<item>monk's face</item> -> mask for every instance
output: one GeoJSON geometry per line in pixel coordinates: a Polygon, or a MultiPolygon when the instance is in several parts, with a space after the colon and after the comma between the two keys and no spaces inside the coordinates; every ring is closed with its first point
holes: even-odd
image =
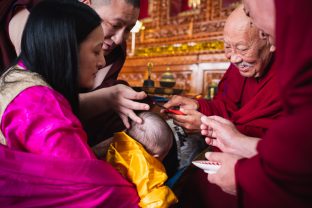
{"type": "Polygon", "coordinates": [[[124,0],[111,0],[110,3],[100,4],[94,6],[95,11],[98,13],[102,20],[102,26],[104,33],[104,42],[103,47],[105,55],[109,53],[118,45],[119,45],[128,38],[130,31],[134,26],[139,15],[139,9],[128,3],[124,0]]]}
{"type": "Polygon", "coordinates": [[[252,21],[259,29],[264,31],[265,33],[269,34],[271,43],[274,43],[275,35],[275,5],[274,0],[243,0],[245,13],[250,17],[252,21]]]}
{"type": "Polygon", "coordinates": [[[244,12],[242,5],[232,13],[227,20],[224,29],[224,38],[225,54],[232,64],[233,64],[238,68],[241,75],[245,77],[261,77],[269,62],[273,51],[275,49],[270,43],[267,36],[258,30],[251,22],[244,12]]]}

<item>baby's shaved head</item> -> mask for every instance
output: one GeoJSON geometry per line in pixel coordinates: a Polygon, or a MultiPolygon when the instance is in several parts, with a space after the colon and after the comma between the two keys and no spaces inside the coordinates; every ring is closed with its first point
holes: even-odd
{"type": "Polygon", "coordinates": [[[171,129],[164,119],[157,114],[152,112],[146,111],[147,112],[142,112],[137,115],[142,118],[143,122],[142,124],[137,123],[132,121],[131,128],[126,131],[131,137],[141,143],[149,153],[153,155],[157,155],[162,160],[166,156],[170,149],[172,145],[173,139],[173,133],[171,129]]]}

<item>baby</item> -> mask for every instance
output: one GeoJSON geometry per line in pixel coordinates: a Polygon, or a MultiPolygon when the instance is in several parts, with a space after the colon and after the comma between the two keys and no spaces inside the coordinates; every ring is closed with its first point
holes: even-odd
{"type": "Polygon", "coordinates": [[[138,114],[143,120],[142,125],[132,121],[131,128],[123,132],[119,132],[115,134],[106,156],[106,160],[110,163],[125,177],[131,182],[136,185],[137,190],[141,200],[139,205],[142,207],[169,207],[178,201],[173,193],[168,186],[163,185],[167,179],[167,175],[164,167],[161,162],[169,152],[173,142],[173,134],[171,129],[168,125],[158,114],[150,112],[143,112],[138,114]]]}

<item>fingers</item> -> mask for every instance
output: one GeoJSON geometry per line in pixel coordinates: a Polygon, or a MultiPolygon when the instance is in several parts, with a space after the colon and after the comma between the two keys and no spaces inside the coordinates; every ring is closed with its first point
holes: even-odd
{"type": "Polygon", "coordinates": [[[205,155],[206,159],[210,161],[218,162],[222,164],[223,160],[224,162],[225,153],[219,152],[206,152],[205,155]]]}
{"type": "Polygon", "coordinates": [[[129,111],[128,114],[127,114],[130,119],[137,123],[141,124],[143,122],[142,118],[141,118],[134,113],[134,111],[129,111]]]}
{"type": "Polygon", "coordinates": [[[172,96],[170,100],[166,103],[165,102],[164,107],[169,108],[176,106],[180,106],[182,100],[183,100],[182,96],[179,96],[175,95],[173,96],[172,96]]]}
{"type": "Polygon", "coordinates": [[[119,104],[121,105],[120,108],[123,108],[133,110],[149,110],[150,108],[150,106],[148,104],[144,103],[137,102],[127,98],[123,97],[119,100],[119,104]]]}
{"type": "MultiPolygon", "coordinates": [[[[206,159],[210,161],[217,162],[221,164],[222,164],[223,160],[223,154],[225,153],[219,152],[206,152],[205,155],[206,159]]],[[[217,184],[217,183],[219,179],[218,173],[216,174],[208,174],[207,178],[210,183],[217,184]]]]}
{"type": "Polygon", "coordinates": [[[164,107],[169,108],[177,106],[183,106],[184,109],[191,109],[196,110],[198,109],[198,105],[196,100],[189,98],[181,96],[175,95],[168,101],[168,102],[164,104],[164,107]]]}
{"type": "Polygon", "coordinates": [[[130,127],[129,119],[127,118],[129,118],[135,122],[140,123],[144,122],[143,121],[141,117],[140,119],[140,117],[136,115],[134,111],[130,109],[121,107],[120,109],[119,107],[119,114],[125,126],[128,128],[130,127]]]}
{"type": "Polygon", "coordinates": [[[199,132],[200,130],[201,120],[200,122],[201,113],[198,112],[194,110],[189,110],[181,109],[182,112],[186,114],[187,115],[177,115],[169,114],[170,117],[173,118],[175,124],[180,126],[184,128],[186,130],[190,132],[199,132]]]}
{"type": "MultiPolygon", "coordinates": [[[[208,125],[203,123],[200,125],[201,133],[204,136],[211,137],[215,137],[213,138],[217,137],[217,131],[210,125],[208,125]]],[[[205,117],[204,115],[202,118],[205,117]]]]}
{"type": "Polygon", "coordinates": [[[205,129],[210,129],[215,131],[221,128],[222,126],[220,122],[216,120],[215,121],[211,115],[211,117],[203,116],[201,118],[202,125],[203,124],[207,126],[205,129]]]}
{"type": "Polygon", "coordinates": [[[123,114],[119,113],[119,115],[123,123],[128,130],[130,128],[130,124],[128,118],[129,117],[123,114]]]}
{"type": "Polygon", "coordinates": [[[138,92],[134,90],[130,87],[122,84],[119,84],[115,86],[119,87],[118,88],[118,93],[122,95],[122,97],[133,100],[141,100],[147,97],[147,95],[144,91],[138,92]]]}
{"type": "Polygon", "coordinates": [[[218,116],[209,116],[208,118],[219,122],[222,123],[226,124],[231,123],[230,121],[222,117],[218,116]]]}
{"type": "Polygon", "coordinates": [[[147,95],[144,91],[138,92],[137,92],[133,90],[132,89],[130,93],[129,91],[126,95],[127,98],[135,100],[141,100],[147,97],[147,95]]]}
{"type": "Polygon", "coordinates": [[[214,139],[212,138],[207,137],[206,136],[205,141],[208,145],[214,146],[214,139]]]}

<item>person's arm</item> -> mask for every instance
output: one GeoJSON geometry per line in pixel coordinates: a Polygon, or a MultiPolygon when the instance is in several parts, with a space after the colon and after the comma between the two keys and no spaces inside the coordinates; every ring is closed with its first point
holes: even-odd
{"type": "Polygon", "coordinates": [[[229,118],[232,112],[238,110],[237,100],[239,102],[240,91],[241,93],[242,87],[243,79],[234,66],[230,65],[223,77],[218,86],[218,91],[213,100],[203,99],[205,98],[197,99],[193,99],[180,96],[174,96],[163,106],[168,108],[176,106],[180,106],[180,111],[187,115],[176,115],[170,114],[176,124],[183,127],[186,131],[191,132],[199,132],[201,123],[200,118],[203,115],[209,116],[213,115],[217,115],[225,118],[229,118]]]}
{"type": "Polygon", "coordinates": [[[205,140],[207,144],[218,147],[220,149],[224,152],[233,154],[238,155],[249,158],[257,154],[257,145],[261,138],[249,137],[244,135],[239,132],[235,127],[233,123],[228,120],[218,116],[212,116],[208,117],[204,116],[201,119],[202,123],[201,127],[201,131],[202,135],[206,136],[205,140]]]}
{"type": "Polygon", "coordinates": [[[147,96],[145,92],[136,92],[131,88],[127,86],[122,84],[118,84],[111,87],[106,88],[102,88],[91,92],[85,93],[80,94],[80,112],[82,119],[87,120],[95,116],[111,109],[116,111],[120,116],[123,122],[128,129],[130,126],[128,119],[129,118],[136,122],[141,123],[142,119],[135,114],[133,110],[149,110],[149,105],[147,104],[136,102],[133,100],[139,100],[143,99],[147,96]]]}
{"type": "Polygon", "coordinates": [[[3,115],[1,125],[1,129],[7,141],[9,147],[20,149],[29,152],[37,154],[70,159],[79,159],[96,158],[91,149],[87,143],[87,136],[80,122],[73,113],[69,104],[65,98],[57,92],[50,88],[41,86],[34,86],[22,91],[7,107],[3,115]]]}

